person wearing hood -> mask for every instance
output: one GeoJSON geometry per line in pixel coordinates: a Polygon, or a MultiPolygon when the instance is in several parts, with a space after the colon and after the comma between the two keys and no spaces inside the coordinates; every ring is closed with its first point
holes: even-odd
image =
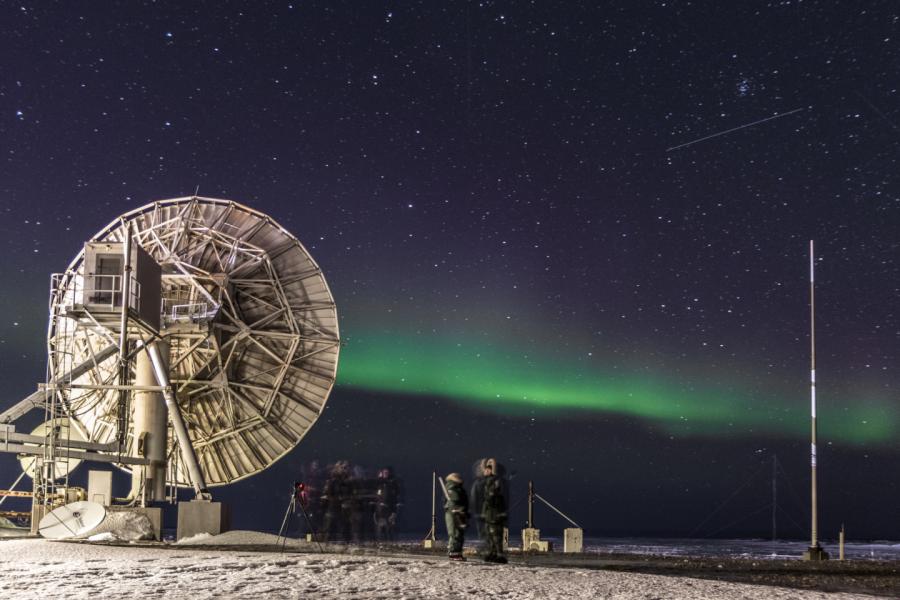
{"type": "Polygon", "coordinates": [[[484,557],[484,561],[503,564],[507,562],[503,549],[503,531],[506,526],[508,509],[506,496],[502,480],[495,473],[495,463],[487,463],[484,468],[483,498],[480,518],[486,530],[487,548],[487,553],[484,557]]]}
{"type": "Polygon", "coordinates": [[[465,560],[462,554],[464,539],[469,516],[468,507],[468,498],[464,487],[462,478],[459,473],[451,473],[446,478],[446,484],[447,498],[445,502],[445,521],[448,534],[448,553],[450,560],[461,561],[465,560]]]}

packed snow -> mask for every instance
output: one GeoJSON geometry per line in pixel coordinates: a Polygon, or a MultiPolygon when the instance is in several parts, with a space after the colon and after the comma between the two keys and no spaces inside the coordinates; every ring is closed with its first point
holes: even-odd
{"type": "Polygon", "coordinates": [[[207,533],[199,533],[193,536],[187,537],[181,539],[176,542],[177,544],[186,545],[191,545],[201,543],[206,543],[214,535],[207,533]]]}
{"type": "Polygon", "coordinates": [[[362,600],[519,598],[526,599],[642,599],[656,598],[757,599],[829,599],[872,598],[863,595],[837,594],[694,579],[596,570],[486,564],[476,560],[458,564],[439,557],[406,557],[338,554],[253,552],[241,550],[219,551],[204,547],[199,543],[240,545],[241,541],[257,543],[267,535],[248,532],[232,532],[187,544],[147,545],[115,545],[30,539],[0,539],[0,548],[7,560],[0,562],[0,597],[8,597],[76,600],[106,597],[167,597],[200,600],[215,598],[353,598],[362,600]]]}
{"type": "MultiPolygon", "coordinates": [[[[191,537],[183,538],[176,543],[180,545],[215,545],[217,546],[268,545],[274,546],[283,539],[274,534],[254,531],[235,530],[230,531],[214,536],[207,533],[201,533],[191,537]]],[[[292,544],[296,545],[297,540],[291,540],[292,544]]]]}
{"type": "Polygon", "coordinates": [[[108,512],[102,522],[96,527],[82,536],[91,541],[125,541],[148,540],[154,539],[154,532],[152,524],[147,516],[139,513],[124,512],[108,512]]]}

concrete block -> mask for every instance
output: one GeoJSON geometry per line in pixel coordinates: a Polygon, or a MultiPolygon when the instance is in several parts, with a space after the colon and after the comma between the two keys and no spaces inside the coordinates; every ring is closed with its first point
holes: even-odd
{"type": "Polygon", "coordinates": [[[536,544],[540,539],[540,530],[536,528],[525,528],[521,530],[522,544],[522,550],[525,551],[536,550],[536,544]]]}
{"type": "Polygon", "coordinates": [[[540,540],[540,530],[535,528],[526,528],[522,530],[522,551],[525,552],[529,551],[544,552],[548,552],[552,550],[552,543],[545,540],[540,540]]]}
{"type": "Polygon", "coordinates": [[[579,528],[566,528],[564,531],[564,536],[563,553],[579,553],[583,551],[583,530],[579,528]]]}
{"type": "Polygon", "coordinates": [[[44,516],[50,512],[46,505],[32,503],[31,529],[31,533],[36,535],[38,532],[38,527],[41,520],[44,516]]]}
{"type": "Polygon", "coordinates": [[[818,547],[809,547],[803,554],[803,561],[820,561],[829,560],[830,556],[823,548],[816,546],[818,547]]]}
{"type": "Polygon", "coordinates": [[[178,503],[178,519],[176,535],[176,541],[204,533],[212,535],[217,535],[229,530],[230,522],[227,507],[224,503],[199,500],[178,503]]]}
{"type": "Polygon", "coordinates": [[[129,512],[144,515],[148,518],[153,529],[154,539],[160,542],[162,527],[162,508],[156,507],[121,507],[113,506],[108,508],[109,512],[129,512]]]}

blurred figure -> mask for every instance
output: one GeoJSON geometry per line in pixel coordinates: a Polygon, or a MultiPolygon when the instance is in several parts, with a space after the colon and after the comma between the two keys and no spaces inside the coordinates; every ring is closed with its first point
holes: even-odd
{"type": "Polygon", "coordinates": [[[344,496],[342,508],[348,528],[345,532],[344,539],[348,542],[361,543],[365,537],[365,530],[368,520],[364,518],[364,512],[368,503],[368,489],[365,469],[359,465],[350,466],[348,462],[348,471],[350,475],[347,481],[347,490],[344,496]]]}
{"type": "Polygon", "coordinates": [[[483,549],[486,545],[485,529],[481,519],[481,510],[483,502],[483,497],[484,481],[485,477],[484,468],[490,459],[482,458],[475,462],[473,466],[473,472],[474,480],[470,490],[471,512],[474,517],[475,531],[480,543],[479,551],[483,549]]]}
{"type": "Polygon", "coordinates": [[[321,529],[323,522],[323,509],[321,499],[323,493],[324,481],[324,476],[318,460],[313,460],[301,469],[302,476],[302,480],[305,486],[307,500],[306,507],[307,515],[309,519],[309,523],[304,522],[302,526],[308,529],[307,533],[315,533],[321,529]]]}
{"type": "Polygon", "coordinates": [[[472,468],[474,480],[470,492],[470,505],[476,532],[480,543],[479,551],[485,551],[488,545],[487,529],[481,517],[484,498],[485,470],[489,466],[493,476],[497,477],[500,481],[504,497],[508,498],[509,483],[505,467],[494,458],[481,458],[474,463],[472,468]]]}
{"type": "Polygon", "coordinates": [[[487,551],[484,560],[488,562],[505,563],[508,561],[503,553],[503,534],[507,519],[507,500],[502,479],[494,473],[497,461],[488,461],[484,466],[483,495],[481,513],[481,520],[486,531],[487,551]]]}
{"type": "Polygon", "coordinates": [[[446,478],[447,498],[445,502],[445,522],[448,534],[448,555],[450,560],[459,561],[465,561],[462,552],[469,513],[468,508],[468,498],[463,485],[462,477],[457,473],[451,473],[446,478]]]}
{"type": "Polygon", "coordinates": [[[329,476],[324,485],[321,500],[324,512],[322,528],[321,533],[326,541],[331,541],[339,534],[345,541],[349,541],[350,533],[350,528],[348,510],[352,495],[352,487],[349,481],[349,463],[345,461],[338,461],[331,466],[329,476]]]}
{"type": "Polygon", "coordinates": [[[304,480],[307,498],[307,510],[311,517],[312,525],[324,541],[342,540],[346,542],[362,543],[374,538],[380,541],[393,540],[396,529],[399,508],[402,504],[402,482],[395,476],[391,467],[382,467],[375,476],[362,465],[355,465],[346,460],[340,460],[322,470],[317,461],[312,461],[304,471],[304,480]]]}
{"type": "Polygon", "coordinates": [[[374,512],[373,517],[376,540],[380,542],[393,541],[398,520],[398,514],[401,503],[401,492],[399,480],[394,475],[391,467],[384,467],[379,470],[375,486],[374,512]]]}

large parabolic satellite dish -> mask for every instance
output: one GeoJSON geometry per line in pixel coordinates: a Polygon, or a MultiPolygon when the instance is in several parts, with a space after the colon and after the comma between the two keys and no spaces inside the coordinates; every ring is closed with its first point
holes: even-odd
{"type": "MultiPolygon", "coordinates": [[[[134,241],[162,267],[160,337],[169,344],[169,374],[191,442],[209,486],[225,485],[263,470],[295,447],[320,415],[334,383],[340,344],[335,304],[321,270],[300,242],[268,216],[234,202],[200,197],[187,197],[154,202],[117,218],[92,238],[91,242],[121,243],[130,227],[134,241]]],[[[49,340],[51,377],[74,373],[61,400],[79,433],[89,441],[107,443],[116,441],[119,393],[114,386],[119,375],[117,355],[108,351],[116,334],[107,328],[59,316],[84,293],[85,252],[81,252],[58,279],[52,301],[49,340]],[[92,367],[83,373],[71,367],[93,361],[92,367]]],[[[169,435],[169,478],[181,486],[191,484],[177,445],[169,435]]],[[[132,425],[129,421],[127,434],[131,445],[132,425]]]]}

